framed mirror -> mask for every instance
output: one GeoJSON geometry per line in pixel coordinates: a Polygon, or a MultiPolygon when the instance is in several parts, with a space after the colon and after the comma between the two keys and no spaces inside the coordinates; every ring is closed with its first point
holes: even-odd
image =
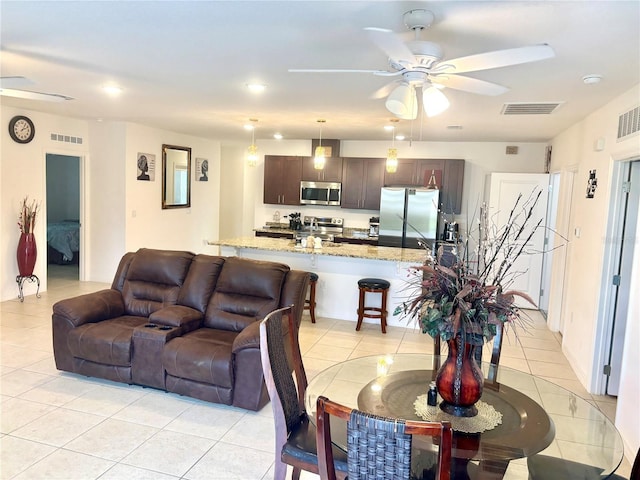
{"type": "Polygon", "coordinates": [[[162,149],[162,209],[179,208],[190,208],[191,167],[191,148],[163,144],[162,149]]]}

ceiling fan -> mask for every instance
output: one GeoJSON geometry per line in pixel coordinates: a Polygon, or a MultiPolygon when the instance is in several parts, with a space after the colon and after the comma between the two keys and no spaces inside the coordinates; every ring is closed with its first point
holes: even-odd
{"type": "Polygon", "coordinates": [[[389,58],[390,70],[328,69],[288,69],[291,73],[371,73],[378,76],[401,77],[384,86],[373,94],[373,98],[387,97],[385,103],[386,108],[397,117],[403,119],[416,119],[418,111],[417,89],[422,90],[422,105],[427,116],[435,116],[448,108],[450,102],[441,90],[448,88],[484,95],[496,96],[506,92],[508,88],[497,84],[465,76],[458,74],[532,62],[554,57],[555,53],[551,47],[545,44],[482,53],[443,61],[443,52],[438,44],[420,39],[420,32],[430,26],[434,19],[434,15],[430,10],[416,9],[405,12],[403,19],[406,26],[415,33],[415,39],[406,43],[391,30],[371,27],[365,28],[372,42],[378,46],[389,58]]]}
{"type": "Polygon", "coordinates": [[[8,77],[0,77],[0,96],[5,96],[25,99],[58,102],[69,100],[73,100],[73,98],[65,95],[24,90],[23,88],[33,84],[33,82],[25,77],[19,76],[12,76],[8,77]]]}

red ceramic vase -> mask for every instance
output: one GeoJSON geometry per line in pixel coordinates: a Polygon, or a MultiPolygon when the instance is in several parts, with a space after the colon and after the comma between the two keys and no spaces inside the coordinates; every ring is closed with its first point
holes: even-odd
{"type": "Polygon", "coordinates": [[[444,411],[455,416],[468,417],[477,415],[475,404],[481,397],[483,389],[483,374],[476,361],[474,353],[476,348],[480,348],[468,342],[464,342],[459,334],[456,338],[448,341],[448,357],[437,374],[436,383],[438,392],[443,399],[439,407],[444,411]]]}
{"type": "Polygon", "coordinates": [[[17,260],[19,272],[19,275],[25,277],[32,276],[37,256],[37,249],[34,234],[32,233],[22,233],[20,237],[17,249],[17,260]]]}

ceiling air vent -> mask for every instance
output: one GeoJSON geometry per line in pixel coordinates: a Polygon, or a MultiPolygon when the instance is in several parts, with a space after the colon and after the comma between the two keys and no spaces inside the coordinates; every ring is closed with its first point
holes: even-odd
{"type": "Polygon", "coordinates": [[[620,115],[618,123],[617,139],[620,140],[639,131],[640,131],[640,106],[639,106],[620,115]]]}
{"type": "Polygon", "coordinates": [[[547,115],[553,113],[563,102],[556,102],[552,103],[548,102],[538,103],[523,103],[512,103],[504,104],[501,114],[504,115],[547,115]]]}

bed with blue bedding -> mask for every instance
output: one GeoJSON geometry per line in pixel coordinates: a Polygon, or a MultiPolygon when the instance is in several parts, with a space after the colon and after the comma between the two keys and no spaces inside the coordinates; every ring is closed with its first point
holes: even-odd
{"type": "Polygon", "coordinates": [[[77,263],[80,248],[79,241],[79,221],[75,220],[64,220],[66,221],[49,223],[47,227],[48,258],[50,263],[62,264],[77,263]]]}

